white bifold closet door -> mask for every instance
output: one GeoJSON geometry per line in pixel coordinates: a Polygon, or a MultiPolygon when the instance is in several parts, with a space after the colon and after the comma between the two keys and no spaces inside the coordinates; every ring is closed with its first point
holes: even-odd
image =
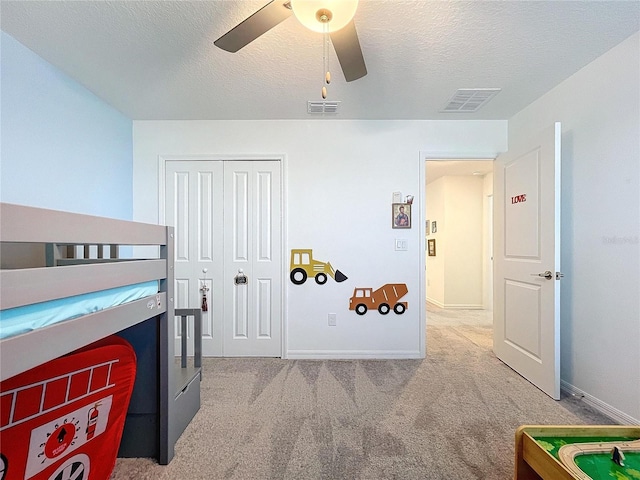
{"type": "MultiPolygon", "coordinates": [[[[280,161],[166,161],[165,223],[175,226],[175,282],[176,308],[196,308],[202,305],[203,287],[207,288],[206,294],[208,310],[203,313],[203,355],[208,356],[281,356],[282,282],[280,161]]],[[[175,345],[179,352],[179,336],[175,345]]],[[[191,324],[188,334],[193,335],[191,324]]],[[[179,323],[175,329],[180,334],[179,323]]]]}

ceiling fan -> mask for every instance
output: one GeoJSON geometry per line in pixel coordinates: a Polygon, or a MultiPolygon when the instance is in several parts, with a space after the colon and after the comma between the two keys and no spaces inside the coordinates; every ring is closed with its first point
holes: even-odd
{"type": "Polygon", "coordinates": [[[273,0],[216,40],[214,44],[221,49],[234,53],[253,41],[266,32],[288,18],[293,15],[304,25],[312,30],[325,33],[325,37],[329,36],[347,82],[356,80],[366,75],[367,71],[353,19],[357,6],[358,0],[273,0]]]}

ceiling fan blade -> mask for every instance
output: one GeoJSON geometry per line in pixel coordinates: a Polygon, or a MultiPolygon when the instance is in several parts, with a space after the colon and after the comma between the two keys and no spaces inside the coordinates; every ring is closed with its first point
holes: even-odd
{"type": "Polygon", "coordinates": [[[337,31],[330,33],[330,37],[345,77],[346,81],[349,82],[356,80],[366,75],[367,71],[357,34],[354,21],[353,20],[343,28],[337,31]]]}
{"type": "Polygon", "coordinates": [[[266,5],[216,40],[213,44],[222,49],[234,53],[248,44],[292,15],[292,12],[289,0],[273,0],[266,5]]]}

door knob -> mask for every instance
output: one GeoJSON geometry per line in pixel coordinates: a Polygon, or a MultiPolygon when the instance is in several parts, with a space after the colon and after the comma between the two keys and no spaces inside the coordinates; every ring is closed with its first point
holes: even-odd
{"type": "Polygon", "coordinates": [[[546,272],[535,274],[531,274],[532,276],[536,276],[546,278],[547,280],[551,280],[553,278],[553,274],[550,270],[544,271],[546,272]]]}
{"type": "Polygon", "coordinates": [[[234,279],[235,286],[236,285],[246,285],[248,282],[246,275],[244,274],[242,269],[239,269],[237,274],[234,279]]]}

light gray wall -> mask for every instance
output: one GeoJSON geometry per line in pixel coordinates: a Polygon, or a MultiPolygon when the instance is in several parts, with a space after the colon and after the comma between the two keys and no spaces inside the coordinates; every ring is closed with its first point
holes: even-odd
{"type": "Polygon", "coordinates": [[[301,121],[208,121],[134,122],[134,216],[136,220],[154,222],[158,220],[159,204],[158,180],[159,156],[200,155],[258,157],[262,154],[285,155],[285,178],[286,229],[284,258],[288,259],[291,248],[312,248],[319,259],[329,261],[349,278],[343,283],[329,282],[320,289],[315,283],[297,287],[285,281],[286,355],[290,357],[378,358],[419,357],[425,318],[421,314],[425,298],[423,281],[424,199],[420,197],[424,159],[420,151],[469,151],[498,153],[506,149],[506,121],[471,122],[403,121],[355,121],[330,119],[301,121]],[[375,311],[361,317],[347,309],[354,287],[379,287],[387,283],[407,283],[409,291],[405,298],[409,305],[406,314],[381,316],[375,311]],[[392,194],[415,195],[412,211],[413,228],[405,230],[392,229],[392,194]],[[408,251],[395,251],[395,238],[408,239],[408,251]],[[337,313],[337,327],[328,327],[328,312],[337,313]]]}
{"type": "Polygon", "coordinates": [[[593,62],[509,120],[509,135],[511,139],[550,126],[555,121],[562,121],[562,238],[561,259],[564,276],[561,285],[561,376],[564,387],[585,395],[587,399],[626,423],[640,423],[640,100],[640,34],[636,34],[593,62]]]}
{"type": "Polygon", "coordinates": [[[0,32],[1,64],[1,125],[0,201],[6,202],[125,219],[132,219],[132,121],[94,95],[84,87],[55,68],[4,32],[0,32]]]}

